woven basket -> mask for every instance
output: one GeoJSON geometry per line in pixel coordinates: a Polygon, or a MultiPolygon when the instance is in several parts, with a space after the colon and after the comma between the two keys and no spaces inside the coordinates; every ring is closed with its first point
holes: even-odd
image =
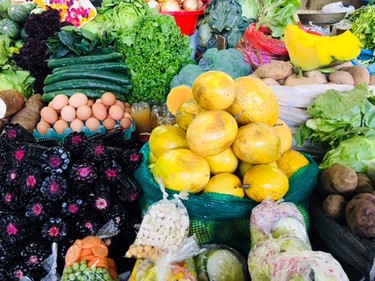
{"type": "MultiPolygon", "coordinates": [[[[247,255],[250,248],[250,232],[249,228],[251,211],[258,203],[247,198],[240,198],[235,196],[212,193],[204,193],[200,194],[190,194],[188,200],[182,200],[188,211],[190,219],[190,234],[196,234],[200,244],[209,243],[221,243],[230,246],[247,255]]],[[[317,164],[308,154],[304,155],[310,160],[310,164],[302,168],[294,175],[290,179],[290,187],[288,192],[284,198],[286,201],[295,203],[304,216],[307,229],[309,229],[310,222],[308,213],[309,201],[311,195],[317,185],[318,177],[320,172],[317,164]]],[[[147,142],[141,149],[144,156],[142,165],[135,172],[135,177],[144,190],[140,200],[143,215],[152,204],[162,199],[162,194],[148,167],[149,151],[149,146],[147,142]]],[[[172,195],[177,192],[167,189],[168,194],[172,195]]]]}

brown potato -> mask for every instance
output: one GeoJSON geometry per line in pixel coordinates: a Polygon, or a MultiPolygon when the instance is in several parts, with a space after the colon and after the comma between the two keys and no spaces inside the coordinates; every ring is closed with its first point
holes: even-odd
{"type": "Polygon", "coordinates": [[[280,85],[279,82],[278,82],[272,78],[265,78],[261,80],[267,84],[267,85],[271,86],[280,85]]]}
{"type": "Polygon", "coordinates": [[[365,174],[361,173],[358,173],[357,175],[358,181],[357,186],[352,195],[353,197],[359,194],[364,193],[372,193],[374,190],[374,184],[371,178],[365,174]]]}
{"type": "Polygon", "coordinates": [[[368,84],[369,84],[370,80],[370,75],[369,71],[365,66],[359,65],[355,65],[342,69],[344,70],[351,74],[354,80],[354,85],[358,85],[363,83],[368,84]]]}
{"type": "Polygon", "coordinates": [[[332,194],[328,196],[327,196],[323,202],[323,211],[327,216],[328,217],[338,222],[344,222],[346,217],[345,212],[347,203],[348,203],[346,199],[341,195],[337,194],[332,194]]]}
{"type": "Polygon", "coordinates": [[[308,85],[317,84],[317,83],[314,79],[306,77],[297,77],[295,74],[291,74],[286,80],[284,84],[286,86],[293,86],[304,85],[308,85]]]}
{"type": "Polygon", "coordinates": [[[368,193],[363,193],[356,196],[350,200],[346,207],[346,219],[349,229],[358,235],[362,237],[375,238],[375,195],[368,193]]]}
{"type": "Polygon", "coordinates": [[[328,82],[326,75],[325,75],[318,70],[314,70],[310,71],[307,71],[303,73],[304,77],[310,78],[315,80],[317,84],[324,84],[328,82]]]}
{"type": "Polygon", "coordinates": [[[328,76],[328,80],[336,84],[353,85],[354,85],[354,79],[352,75],[348,72],[346,71],[340,70],[329,74],[328,76]]]}
{"type": "Polygon", "coordinates": [[[350,61],[345,61],[347,62],[340,63],[333,66],[331,67],[334,69],[338,70],[342,70],[343,68],[353,66],[353,63],[350,61]]]}
{"type": "Polygon", "coordinates": [[[356,188],[358,181],[358,179],[356,171],[350,167],[346,165],[338,164],[333,164],[332,166],[325,170],[321,173],[319,188],[319,192],[325,197],[331,194],[339,194],[345,197],[349,196],[353,193],[356,188]]]}
{"type": "Polygon", "coordinates": [[[369,85],[375,86],[375,74],[370,76],[369,85]]]}
{"type": "Polygon", "coordinates": [[[255,70],[255,74],[259,76],[261,78],[271,78],[275,80],[283,79],[291,75],[293,71],[293,65],[289,62],[275,60],[265,64],[264,64],[260,66],[255,70]]]}

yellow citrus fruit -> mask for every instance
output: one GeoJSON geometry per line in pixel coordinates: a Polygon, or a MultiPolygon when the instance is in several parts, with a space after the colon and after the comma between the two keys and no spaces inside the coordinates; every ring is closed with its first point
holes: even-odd
{"type": "Polygon", "coordinates": [[[227,73],[220,71],[207,71],[198,76],[194,82],[192,88],[193,95],[197,103],[204,109],[226,109],[232,104],[235,99],[235,83],[233,79],[227,73]]]}
{"type": "Polygon", "coordinates": [[[261,165],[256,165],[249,169],[246,173],[243,180],[246,195],[251,199],[257,202],[261,202],[268,198],[276,201],[282,198],[287,192],[289,188],[289,182],[288,178],[282,170],[273,166],[269,165],[259,164],[261,165]]]}
{"type": "Polygon", "coordinates": [[[236,138],[238,130],[238,126],[236,120],[228,112],[221,110],[208,110],[198,114],[191,122],[186,132],[186,137],[189,148],[194,152],[202,156],[210,156],[218,154],[230,147],[236,138]]]}
{"type": "Polygon", "coordinates": [[[282,153],[290,149],[291,149],[293,142],[293,138],[292,133],[290,129],[287,124],[283,121],[279,119],[278,119],[275,125],[273,126],[280,138],[281,143],[281,147],[280,152],[282,153]]]}
{"type": "Polygon", "coordinates": [[[310,164],[309,160],[301,153],[295,150],[286,150],[280,157],[277,161],[277,164],[280,169],[284,171],[284,172],[288,177],[289,179],[294,174],[301,168],[310,164]]]}
{"type": "Polygon", "coordinates": [[[239,160],[238,169],[237,167],[237,172],[236,172],[240,179],[243,179],[244,176],[249,169],[254,166],[254,165],[241,160],[239,160]]]}
{"type": "Polygon", "coordinates": [[[218,154],[204,157],[209,165],[210,169],[211,175],[228,172],[226,173],[232,173],[236,171],[238,164],[238,159],[231,148],[230,147],[218,154]]]}
{"type": "Polygon", "coordinates": [[[186,131],[191,122],[195,117],[195,116],[201,112],[202,112],[202,110],[197,103],[194,98],[191,98],[182,103],[177,110],[175,116],[176,122],[178,126],[186,131]]]}
{"type": "Polygon", "coordinates": [[[232,146],[234,152],[238,158],[250,164],[267,164],[271,163],[275,161],[279,158],[280,154],[280,150],[281,144],[280,139],[274,128],[268,125],[257,122],[253,122],[255,123],[250,123],[239,128],[237,137],[232,146]]]}
{"type": "Polygon", "coordinates": [[[149,155],[149,164],[152,164],[156,162],[157,160],[157,158],[150,150],[149,155]]]}
{"type": "Polygon", "coordinates": [[[182,129],[176,126],[170,125],[162,125],[155,127],[152,131],[150,135],[149,141],[150,151],[158,158],[165,152],[168,150],[178,148],[188,148],[186,137],[186,132],[182,129]]]}
{"type": "Polygon", "coordinates": [[[210,173],[209,166],[205,159],[188,149],[181,148],[177,148],[164,152],[158,159],[153,168],[153,173],[155,181],[158,182],[159,177],[161,179],[165,187],[177,191],[187,191],[192,193],[196,193],[202,191],[209,181],[210,177],[210,173]]]}
{"type": "Polygon", "coordinates": [[[220,173],[216,175],[212,177],[211,177],[208,183],[204,189],[203,192],[212,192],[231,195],[239,197],[244,198],[245,194],[245,193],[242,187],[242,183],[240,179],[235,175],[231,173],[220,173]]]}
{"type": "Polygon", "coordinates": [[[277,122],[279,111],[279,104],[276,96],[270,87],[265,82],[252,77],[246,76],[235,79],[236,97],[232,105],[226,110],[235,117],[239,125],[244,125],[253,122],[260,122],[272,126],[277,122]]]}

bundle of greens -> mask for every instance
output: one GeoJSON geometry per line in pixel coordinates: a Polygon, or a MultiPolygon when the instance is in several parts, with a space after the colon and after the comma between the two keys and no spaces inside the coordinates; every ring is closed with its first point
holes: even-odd
{"type": "Polygon", "coordinates": [[[351,30],[359,39],[365,49],[371,50],[375,50],[375,6],[370,4],[357,9],[348,15],[348,20],[352,22],[351,30]]]}
{"type": "Polygon", "coordinates": [[[261,6],[260,11],[257,22],[257,27],[261,26],[268,27],[272,32],[272,37],[276,38],[280,38],[283,36],[285,28],[288,24],[296,24],[294,16],[297,10],[301,4],[301,0],[265,0],[261,6]]]}
{"type": "Polygon", "coordinates": [[[192,50],[190,47],[190,38],[185,35],[180,35],[181,31],[177,26],[175,20],[172,16],[149,13],[140,17],[134,26],[127,35],[118,36],[118,46],[119,50],[126,58],[126,64],[131,75],[131,80],[133,87],[133,93],[130,98],[130,102],[147,101],[153,100],[160,102],[164,102],[169,91],[169,85],[172,79],[180,70],[185,65],[191,63],[192,50]]]}
{"type": "Polygon", "coordinates": [[[312,143],[316,143],[328,148],[336,147],[341,141],[355,136],[369,134],[375,131],[375,106],[373,93],[365,84],[361,84],[348,91],[329,90],[317,98],[307,109],[307,113],[311,115],[311,119],[307,120],[304,125],[299,128],[296,135],[297,145],[303,145],[305,141],[309,139],[312,143]]]}

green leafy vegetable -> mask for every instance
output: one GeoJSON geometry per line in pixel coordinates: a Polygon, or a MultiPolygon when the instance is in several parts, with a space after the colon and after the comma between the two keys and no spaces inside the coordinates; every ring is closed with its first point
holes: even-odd
{"type": "Polygon", "coordinates": [[[375,48],[375,6],[370,4],[357,9],[349,14],[347,18],[352,22],[351,30],[353,34],[357,36],[360,41],[365,49],[374,50],[375,48]]]}
{"type": "Polygon", "coordinates": [[[258,0],[241,0],[238,2],[240,2],[242,9],[242,16],[244,16],[246,18],[257,19],[260,11],[260,6],[261,6],[258,0]]]}
{"type": "Polygon", "coordinates": [[[169,91],[169,85],[174,75],[176,75],[184,65],[191,63],[192,50],[190,47],[190,38],[185,35],[181,35],[174,18],[168,15],[148,14],[139,18],[134,27],[127,36],[123,35],[118,38],[119,49],[126,58],[126,64],[129,68],[131,79],[134,89],[129,101],[133,102],[154,100],[164,102],[169,91]]]}
{"type": "Polygon", "coordinates": [[[285,28],[288,24],[296,24],[294,17],[294,15],[301,4],[301,0],[265,0],[261,6],[259,15],[258,20],[257,27],[264,26],[270,28],[272,32],[272,37],[279,38],[283,36],[285,28]]]}
{"type": "Polygon", "coordinates": [[[320,166],[321,169],[326,169],[336,163],[347,165],[351,167],[359,173],[364,173],[375,179],[375,136],[372,131],[371,134],[359,136],[355,136],[351,138],[341,141],[337,147],[332,149],[326,153],[320,166]]]}
{"type": "Polygon", "coordinates": [[[299,128],[296,135],[297,144],[302,145],[308,138],[314,143],[318,143],[328,147],[335,147],[343,140],[356,135],[362,135],[370,131],[375,129],[375,106],[373,102],[373,93],[365,84],[361,84],[349,91],[344,91],[330,90],[319,96],[307,109],[307,113],[313,117],[306,121],[304,125],[299,128]]]}
{"type": "Polygon", "coordinates": [[[17,70],[12,69],[12,67],[10,67],[6,69],[2,68],[4,69],[0,72],[0,90],[14,89],[22,93],[26,98],[30,97],[33,93],[33,87],[35,80],[35,78],[31,76],[29,71],[17,70]]]}

